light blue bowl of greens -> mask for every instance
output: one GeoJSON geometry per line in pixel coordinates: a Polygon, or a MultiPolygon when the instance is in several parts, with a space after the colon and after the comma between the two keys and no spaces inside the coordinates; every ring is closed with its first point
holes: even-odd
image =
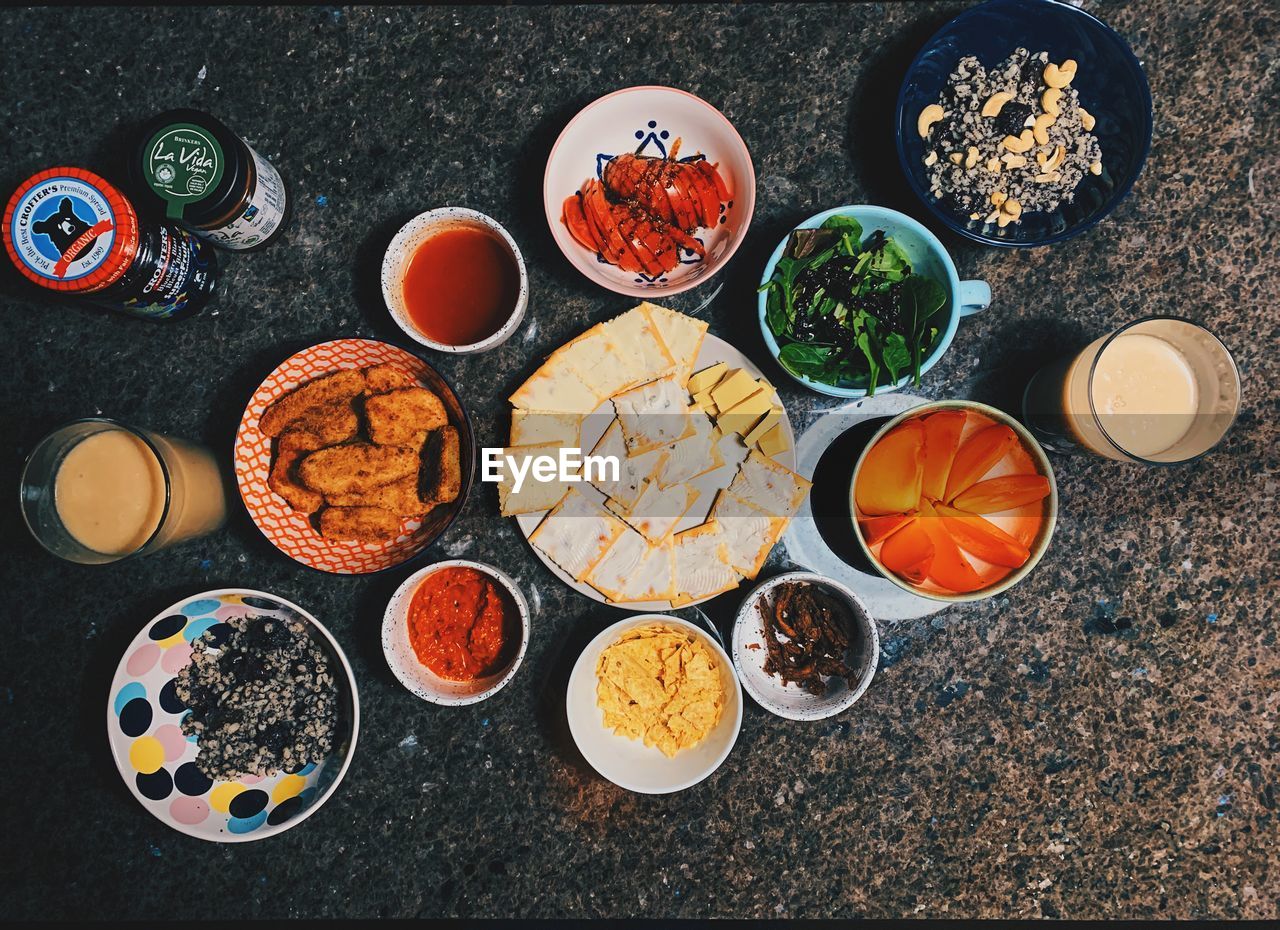
{"type": "Polygon", "coordinates": [[[920,383],[920,376],[938,362],[954,338],[960,318],[986,309],[992,299],[989,285],[981,280],[960,280],[954,263],[938,238],[917,221],[897,211],[869,205],[851,205],[827,210],[806,220],[777,246],[764,270],[758,299],[760,324],[766,346],[791,378],[817,392],[841,398],[857,398],[920,383]]]}

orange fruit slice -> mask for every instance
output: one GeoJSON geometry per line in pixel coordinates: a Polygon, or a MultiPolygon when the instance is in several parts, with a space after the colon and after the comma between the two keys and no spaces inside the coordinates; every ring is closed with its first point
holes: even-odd
{"type": "Polygon", "coordinates": [[[924,468],[922,484],[922,494],[934,501],[943,498],[949,474],[959,445],[959,441],[967,416],[963,410],[944,410],[923,418],[925,435],[924,444],[924,468]]]}
{"type": "Polygon", "coordinates": [[[855,500],[859,510],[868,515],[885,515],[902,513],[914,509],[920,497],[923,472],[924,427],[920,419],[906,421],[885,435],[868,450],[860,468],[854,491],[855,500]]]}
{"type": "MultiPolygon", "coordinates": [[[[917,522],[933,547],[933,556],[926,574],[928,578],[947,590],[958,593],[965,593],[977,590],[986,585],[948,532],[937,512],[927,500],[920,500],[921,518],[917,522]]],[[[899,533],[889,541],[903,534],[899,533]]]]}
{"type": "Polygon", "coordinates": [[[958,494],[951,503],[955,508],[973,513],[993,513],[1007,510],[1042,499],[1050,493],[1049,479],[1042,475],[1010,475],[979,482],[958,494]]]}
{"type": "Polygon", "coordinates": [[[993,564],[1018,569],[1029,559],[1029,549],[1018,540],[982,517],[939,504],[935,508],[941,519],[942,525],[961,549],[993,564]]]}
{"type": "Polygon", "coordinates": [[[859,521],[866,545],[870,547],[887,538],[910,522],[917,519],[912,512],[875,517],[859,521]]]}
{"type": "Polygon", "coordinates": [[[1017,436],[1008,425],[996,424],[978,431],[961,445],[955,456],[946,484],[944,499],[949,502],[980,479],[1017,443],[1017,436]]]}
{"type": "Polygon", "coordinates": [[[889,570],[914,584],[921,584],[929,575],[934,558],[935,548],[930,536],[923,529],[921,520],[913,518],[898,531],[887,538],[880,550],[879,560],[889,570]]]}

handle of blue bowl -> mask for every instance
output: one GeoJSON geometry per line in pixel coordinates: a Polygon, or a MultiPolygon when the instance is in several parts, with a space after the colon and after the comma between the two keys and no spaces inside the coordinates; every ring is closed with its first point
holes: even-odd
{"type": "Polygon", "coordinates": [[[959,313],[961,317],[971,316],[987,308],[991,304],[992,295],[990,287],[984,280],[961,280],[959,284],[958,293],[959,313]]]}

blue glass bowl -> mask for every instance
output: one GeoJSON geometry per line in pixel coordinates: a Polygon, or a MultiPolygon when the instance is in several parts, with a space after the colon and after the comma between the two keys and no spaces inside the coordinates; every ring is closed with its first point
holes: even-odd
{"type": "Polygon", "coordinates": [[[1135,183],[1150,148],[1152,129],[1152,100],[1145,72],[1125,41],[1107,25],[1082,10],[1054,0],[990,0],[955,17],[928,41],[911,64],[900,90],[895,118],[898,154],[902,168],[913,191],[946,226],[965,237],[985,244],[1008,247],[1034,247],[1062,241],[1093,227],[1120,203],[1135,183]],[[1020,222],[998,230],[957,213],[931,196],[923,159],[926,151],[915,126],[921,109],[936,101],[956,63],[964,56],[975,55],[985,68],[995,67],[1020,45],[1033,53],[1047,51],[1052,62],[1074,59],[1079,67],[1072,85],[1079,91],[1082,103],[1097,120],[1093,131],[1101,144],[1103,171],[1099,176],[1085,174],[1072,201],[1051,212],[1024,213],[1020,222]]]}

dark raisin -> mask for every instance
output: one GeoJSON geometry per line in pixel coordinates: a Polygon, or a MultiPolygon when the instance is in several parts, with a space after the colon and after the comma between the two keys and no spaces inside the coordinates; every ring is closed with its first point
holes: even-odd
{"type": "Polygon", "coordinates": [[[1030,105],[1011,100],[1003,106],[998,116],[994,117],[994,128],[1002,135],[1009,135],[1018,136],[1024,127],[1025,120],[1033,113],[1033,109],[1030,105]]]}

